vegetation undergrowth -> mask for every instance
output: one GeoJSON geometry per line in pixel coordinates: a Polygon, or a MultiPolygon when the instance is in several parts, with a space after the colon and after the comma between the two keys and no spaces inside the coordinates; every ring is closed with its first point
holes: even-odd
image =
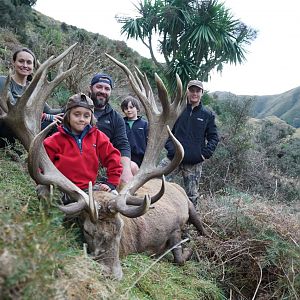
{"type": "Polygon", "coordinates": [[[33,182],[28,175],[25,162],[26,154],[22,155],[19,161],[12,161],[7,151],[0,151],[0,291],[3,299],[162,299],[230,299],[251,299],[255,296],[259,299],[299,299],[300,281],[300,233],[299,212],[292,207],[277,203],[271,203],[258,196],[254,196],[231,189],[216,197],[202,199],[199,206],[205,225],[210,234],[210,237],[199,237],[191,225],[189,229],[191,241],[187,244],[194,249],[193,259],[181,267],[171,264],[171,253],[157,260],[144,255],[130,255],[122,260],[124,276],[122,281],[118,282],[105,278],[101,272],[101,266],[86,255],[79,229],[75,226],[66,226],[63,215],[54,204],[40,203],[36,196],[33,182]]]}
{"type": "Polygon", "coordinates": [[[277,203],[271,203],[263,199],[238,192],[231,191],[231,193],[217,198],[207,198],[202,201],[202,210],[204,222],[211,232],[211,238],[207,239],[204,243],[195,236],[195,251],[201,260],[209,259],[209,268],[215,272],[219,285],[234,299],[299,299],[300,283],[300,224],[299,220],[300,214],[294,211],[292,207],[277,203]]]}

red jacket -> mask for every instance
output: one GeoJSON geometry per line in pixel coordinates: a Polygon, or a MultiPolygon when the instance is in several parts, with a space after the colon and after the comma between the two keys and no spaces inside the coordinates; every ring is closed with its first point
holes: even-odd
{"type": "Polygon", "coordinates": [[[120,152],[115,148],[113,146],[107,136],[95,127],[90,128],[87,133],[82,139],[80,148],[74,137],[69,134],[59,125],[57,132],[44,140],[44,145],[49,157],[56,167],[62,173],[82,190],[88,188],[89,181],[92,181],[93,185],[95,184],[99,168],[101,166],[106,168],[108,182],[116,186],[120,183],[120,178],[122,171],[122,166],[120,161],[121,157],[120,152]]]}

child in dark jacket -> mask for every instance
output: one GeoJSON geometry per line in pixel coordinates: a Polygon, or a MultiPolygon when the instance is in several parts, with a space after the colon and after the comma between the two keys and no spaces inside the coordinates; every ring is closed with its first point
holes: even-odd
{"type": "Polygon", "coordinates": [[[123,100],[121,104],[121,108],[125,116],[124,118],[126,127],[126,131],[128,139],[130,144],[131,150],[131,169],[134,176],[136,174],[141,164],[146,150],[148,133],[148,122],[141,117],[143,116],[138,116],[138,112],[140,112],[140,108],[138,100],[132,96],[128,96],[123,100]]]}
{"type": "Polygon", "coordinates": [[[49,157],[59,171],[63,174],[81,189],[87,189],[90,180],[95,185],[98,174],[99,168],[101,166],[106,168],[107,182],[99,184],[98,189],[109,192],[115,189],[120,182],[120,178],[122,171],[122,166],[120,161],[121,157],[120,153],[111,143],[108,137],[94,126],[95,123],[93,114],[94,110],[93,101],[83,93],[74,95],[68,100],[62,126],[57,127],[59,131],[44,140],[44,145],[49,157]]]}

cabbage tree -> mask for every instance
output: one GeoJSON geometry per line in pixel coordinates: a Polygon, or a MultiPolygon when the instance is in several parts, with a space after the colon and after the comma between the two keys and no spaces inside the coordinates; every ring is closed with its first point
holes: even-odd
{"type": "Polygon", "coordinates": [[[191,78],[207,81],[212,70],[222,71],[224,64],[242,64],[245,60],[246,48],[256,37],[256,30],[246,25],[238,19],[234,18],[229,9],[227,9],[223,3],[220,3],[216,0],[209,1],[191,0],[141,0],[135,7],[138,15],[134,17],[116,16],[118,22],[123,24],[120,32],[128,38],[133,38],[139,40],[148,48],[153,61],[168,81],[170,87],[173,87],[176,72],[181,78],[185,86],[191,78]],[[155,55],[156,51],[164,56],[165,63],[159,63],[155,55]],[[159,49],[153,49],[153,41],[158,38],[159,49]]]}

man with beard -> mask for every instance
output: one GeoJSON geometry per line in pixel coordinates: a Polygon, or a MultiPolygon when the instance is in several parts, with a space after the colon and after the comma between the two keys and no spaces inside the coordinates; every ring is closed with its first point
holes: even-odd
{"type": "Polygon", "coordinates": [[[105,133],[109,138],[114,147],[120,151],[121,155],[121,162],[123,167],[123,171],[121,177],[121,184],[127,184],[133,176],[131,170],[130,164],[131,160],[131,151],[127,136],[126,131],[125,123],[123,117],[115,110],[111,106],[108,102],[113,88],[113,80],[108,74],[98,73],[94,75],[91,81],[90,88],[90,98],[94,101],[95,110],[94,115],[97,121],[96,125],[98,129],[105,133]]]}

